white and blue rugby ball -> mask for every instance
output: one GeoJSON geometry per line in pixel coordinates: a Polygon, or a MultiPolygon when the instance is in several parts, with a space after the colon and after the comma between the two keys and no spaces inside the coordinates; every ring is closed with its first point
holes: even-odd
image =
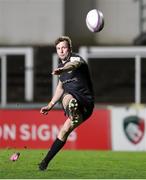
{"type": "Polygon", "coordinates": [[[88,28],[91,32],[98,32],[102,30],[104,26],[104,17],[102,12],[96,9],[93,9],[89,11],[86,16],[86,24],[88,28]]]}

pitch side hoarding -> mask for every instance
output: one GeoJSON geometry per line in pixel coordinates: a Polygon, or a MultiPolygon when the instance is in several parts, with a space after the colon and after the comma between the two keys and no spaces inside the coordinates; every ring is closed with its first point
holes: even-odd
{"type": "MultiPolygon", "coordinates": [[[[56,138],[58,133],[66,118],[63,111],[59,110],[51,110],[47,116],[45,116],[39,113],[39,110],[19,110],[0,110],[0,148],[24,148],[43,149],[47,148],[47,150],[56,138]]],[[[110,128],[110,117],[109,110],[105,109],[101,109],[99,110],[95,110],[90,118],[79,127],[72,132],[68,138],[66,145],[65,144],[64,149],[93,149],[106,150],[111,149],[110,128]]]]}
{"type": "Polygon", "coordinates": [[[115,107],[111,108],[111,122],[112,146],[112,150],[119,151],[141,151],[146,150],[146,129],[145,131],[146,125],[146,108],[139,108],[127,107],[129,108],[123,107],[115,107]]]}

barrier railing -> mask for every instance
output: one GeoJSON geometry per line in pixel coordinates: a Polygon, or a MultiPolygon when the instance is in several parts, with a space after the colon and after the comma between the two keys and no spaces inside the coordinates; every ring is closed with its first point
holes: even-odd
{"type": "Polygon", "coordinates": [[[118,58],[116,59],[125,58],[134,58],[135,62],[135,98],[135,102],[136,104],[140,104],[141,102],[141,58],[146,58],[146,47],[142,47],[138,46],[139,47],[133,46],[129,47],[80,47],[79,52],[80,55],[84,57],[84,58],[88,60],[90,58],[98,60],[98,59],[105,58],[108,60],[111,58],[118,58]]]}
{"type": "Polygon", "coordinates": [[[8,48],[0,48],[0,52],[1,66],[1,106],[4,107],[7,105],[7,56],[10,55],[24,55],[25,59],[25,78],[24,82],[25,86],[24,85],[25,91],[24,89],[25,95],[25,100],[28,101],[32,101],[33,99],[33,88],[34,90],[33,83],[33,48],[27,47],[29,48],[22,48],[18,47],[14,48],[10,47],[8,48]]]}
{"type": "MultiPolygon", "coordinates": [[[[134,87],[135,95],[135,103],[140,105],[141,101],[141,60],[142,58],[146,58],[146,47],[138,46],[140,47],[132,46],[130,47],[80,47],[79,50],[79,54],[83,57],[88,61],[89,59],[96,60],[104,58],[108,60],[112,58],[121,59],[132,58],[135,62],[135,89],[134,87]]],[[[8,47],[10,48],[0,48],[1,71],[1,98],[0,107],[4,107],[8,106],[7,101],[7,56],[10,55],[24,55],[25,59],[25,87],[24,85],[25,98],[26,102],[23,107],[28,107],[31,105],[26,103],[29,102],[33,103],[34,89],[34,81],[33,66],[34,62],[33,57],[33,48],[29,47],[25,48],[14,48],[8,47]]],[[[56,54],[53,54],[52,59],[52,68],[54,69],[58,64],[58,58],[56,54]]],[[[53,95],[58,80],[56,76],[52,76],[52,93],[53,95]]],[[[38,107],[38,104],[33,104],[33,107],[38,107]]]]}

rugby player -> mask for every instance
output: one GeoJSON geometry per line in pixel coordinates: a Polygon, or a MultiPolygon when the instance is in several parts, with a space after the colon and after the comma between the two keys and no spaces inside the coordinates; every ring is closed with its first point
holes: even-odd
{"type": "Polygon", "coordinates": [[[39,165],[39,169],[43,171],[43,170],[47,169],[49,163],[52,159],[59,151],[65,144],[68,137],[71,132],[91,116],[94,108],[94,97],[92,84],[90,74],[87,63],[85,61],[81,56],[72,52],[72,43],[70,38],[66,36],[60,36],[55,42],[56,51],[59,58],[60,62],[57,68],[53,70],[52,75],[59,75],[59,81],[54,94],[51,100],[48,105],[41,108],[40,113],[46,116],[53,107],[57,102],[61,101],[65,114],[67,118],[62,127],[56,139],[46,155],[39,165]]]}

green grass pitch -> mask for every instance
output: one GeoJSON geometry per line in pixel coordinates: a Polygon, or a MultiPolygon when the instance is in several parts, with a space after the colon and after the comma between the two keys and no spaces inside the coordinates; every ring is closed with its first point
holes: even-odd
{"type": "Polygon", "coordinates": [[[0,151],[0,179],[146,179],[146,152],[124,152],[102,151],[82,151],[64,150],[60,151],[54,159],[50,163],[47,170],[42,172],[38,170],[38,164],[46,154],[47,150],[31,150],[25,149],[23,150],[5,149],[0,151]],[[11,154],[18,151],[21,153],[20,158],[15,162],[10,162],[9,158],[11,154]]]}

